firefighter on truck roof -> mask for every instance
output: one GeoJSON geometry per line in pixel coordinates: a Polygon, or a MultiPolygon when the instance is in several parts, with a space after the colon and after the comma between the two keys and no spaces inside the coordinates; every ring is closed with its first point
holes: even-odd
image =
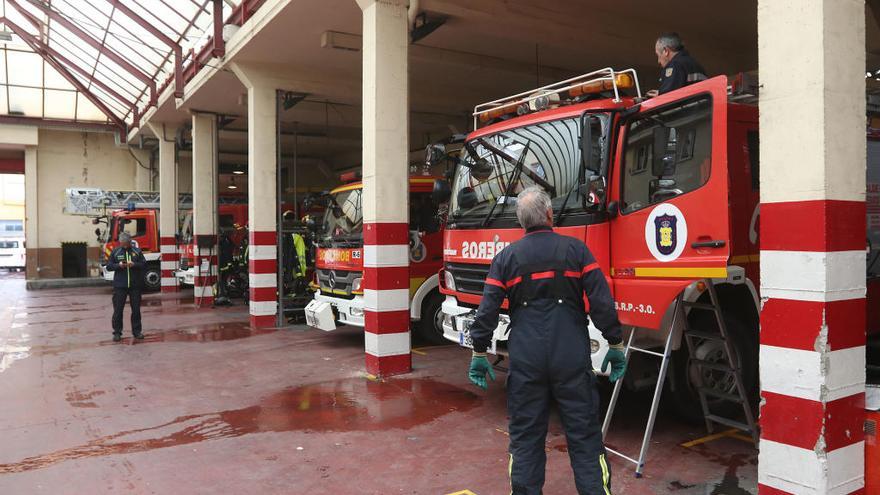
{"type": "Polygon", "coordinates": [[[588,322],[583,297],[586,292],[593,320],[611,346],[602,365],[604,371],[611,364],[611,382],[621,379],[627,366],[622,344],[621,327],[607,282],[590,250],[579,240],[552,231],[553,212],[549,196],[536,185],[522,190],[517,199],[517,216],[527,235],[500,251],[491,263],[481,303],[470,331],[474,351],[468,377],[477,387],[487,388],[486,375],[494,380],[494,370],[485,355],[499,320],[499,310],[505,297],[509,303],[511,321],[508,348],[510,361],[507,388],[510,442],[510,481],[513,495],[540,495],[544,483],[546,458],[545,447],[551,397],[556,401],[565,431],[578,495],[610,494],[610,469],[606,460],[599,419],[596,377],[591,368],[588,322]]]}
{"type": "Polygon", "coordinates": [[[685,48],[680,36],[676,33],[668,33],[660,35],[655,43],[655,53],[661,69],[660,74],[660,86],[658,90],[652,90],[647,93],[651,97],[670,92],[693,83],[707,79],[706,72],[702,66],[685,48]]]}

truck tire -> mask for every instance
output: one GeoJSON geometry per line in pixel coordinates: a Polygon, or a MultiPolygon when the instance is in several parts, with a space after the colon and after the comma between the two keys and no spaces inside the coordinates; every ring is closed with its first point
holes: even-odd
{"type": "Polygon", "coordinates": [[[422,303],[421,319],[417,322],[417,328],[420,336],[432,345],[437,345],[449,342],[443,337],[441,305],[444,299],[443,295],[435,291],[430,294],[422,303]]]}
{"type": "Polygon", "coordinates": [[[144,290],[148,292],[157,291],[161,289],[161,271],[159,263],[151,263],[147,265],[144,275],[144,290]]]}
{"type": "MultiPolygon", "coordinates": [[[[690,364],[687,346],[683,339],[680,349],[673,354],[673,370],[672,391],[673,407],[680,417],[690,422],[697,423],[703,422],[703,413],[696,387],[703,385],[723,392],[736,394],[735,383],[729,373],[700,369],[695,365],[690,364]]],[[[734,359],[738,361],[741,368],[744,386],[753,412],[757,410],[758,386],[759,379],[758,366],[758,335],[757,330],[730,313],[724,311],[723,316],[734,351],[734,359]]],[[[695,352],[695,357],[713,362],[726,362],[726,353],[722,342],[711,340],[701,342],[695,352]]],[[[707,311],[697,310],[688,315],[690,328],[711,332],[718,332],[718,326],[713,313],[707,311]]],[[[710,410],[714,413],[728,417],[739,417],[743,412],[740,404],[707,397],[710,410]]]]}

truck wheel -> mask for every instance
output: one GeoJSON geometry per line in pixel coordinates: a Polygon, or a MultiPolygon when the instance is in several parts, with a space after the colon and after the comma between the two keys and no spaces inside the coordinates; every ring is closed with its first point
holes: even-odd
{"type": "Polygon", "coordinates": [[[155,264],[148,264],[144,276],[144,289],[147,291],[158,291],[161,287],[161,273],[160,266],[155,264]]]}
{"type": "Polygon", "coordinates": [[[428,296],[422,304],[421,318],[417,327],[420,336],[433,345],[437,345],[447,343],[447,340],[443,337],[442,318],[442,313],[441,306],[444,299],[443,295],[436,292],[428,296]]]}
{"type": "MultiPolygon", "coordinates": [[[[674,375],[672,395],[675,409],[680,416],[688,421],[697,423],[703,421],[703,413],[696,388],[701,386],[736,395],[735,382],[731,374],[702,368],[690,363],[687,346],[683,340],[680,349],[673,354],[673,371],[674,375]]],[[[752,409],[756,411],[758,383],[758,352],[757,331],[735,316],[725,312],[723,315],[729,338],[733,344],[734,362],[738,362],[741,369],[743,383],[752,409]]],[[[727,364],[727,358],[723,343],[719,341],[695,339],[699,342],[694,357],[707,361],[727,364]]],[[[690,312],[689,325],[692,329],[718,333],[718,327],[714,314],[707,311],[698,310],[690,312]]],[[[740,404],[707,397],[709,408],[712,412],[724,416],[739,417],[743,412],[740,404]]]]}

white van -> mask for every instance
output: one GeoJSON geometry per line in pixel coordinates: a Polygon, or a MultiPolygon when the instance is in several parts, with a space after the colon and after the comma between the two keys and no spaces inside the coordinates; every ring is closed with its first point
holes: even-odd
{"type": "Polygon", "coordinates": [[[25,262],[25,238],[11,237],[13,238],[0,238],[0,268],[6,268],[11,271],[16,270],[24,270],[26,265],[25,262]]]}

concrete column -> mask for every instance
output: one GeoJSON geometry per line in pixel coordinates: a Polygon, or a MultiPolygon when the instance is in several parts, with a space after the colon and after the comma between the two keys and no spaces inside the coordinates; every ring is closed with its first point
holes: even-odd
{"type": "Polygon", "coordinates": [[[761,294],[763,302],[760,339],[761,433],[759,460],[759,494],[839,494],[864,493],[865,301],[865,177],[866,173],[865,86],[865,8],[863,0],[758,0],[761,158],[761,294]]]}
{"type": "Polygon", "coordinates": [[[26,276],[28,280],[39,278],[39,231],[38,227],[39,217],[38,175],[37,170],[37,146],[25,146],[25,237],[26,247],[26,276]]]}
{"type": "Polygon", "coordinates": [[[277,95],[272,73],[232,63],[232,69],[247,89],[248,101],[248,163],[249,273],[250,298],[249,309],[252,327],[270,327],[276,325],[278,280],[277,273],[277,172],[277,95]]]}
{"type": "Polygon", "coordinates": [[[159,140],[158,166],[159,170],[160,218],[161,284],[161,292],[179,292],[178,279],[173,275],[179,264],[179,254],[177,248],[178,206],[177,169],[175,159],[176,143],[173,138],[176,130],[161,123],[148,125],[159,140]]]}
{"type": "Polygon", "coordinates": [[[193,247],[195,271],[194,284],[194,295],[196,307],[212,307],[214,298],[214,286],[217,280],[217,225],[218,221],[217,194],[218,173],[217,146],[218,138],[216,116],[212,114],[194,113],[192,119],[193,157],[193,247]]]}
{"type": "Polygon", "coordinates": [[[407,2],[403,0],[357,0],[363,11],[363,149],[364,267],[363,285],[364,291],[366,368],[369,373],[382,376],[411,372],[411,346],[409,325],[408,134],[408,31],[407,2]]]}

